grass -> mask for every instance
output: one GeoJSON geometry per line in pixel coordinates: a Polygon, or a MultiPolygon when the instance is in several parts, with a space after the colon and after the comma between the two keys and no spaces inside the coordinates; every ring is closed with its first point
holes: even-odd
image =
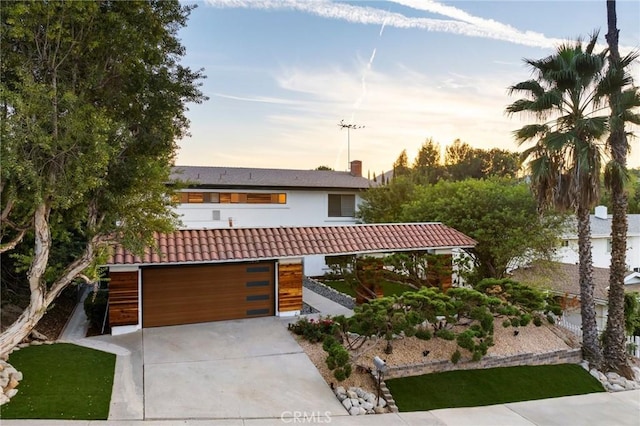
{"type": "Polygon", "coordinates": [[[401,412],[424,411],[447,408],[480,406],[600,392],[604,392],[602,385],[578,364],[562,364],[560,365],[525,366],[470,370],[462,370],[386,380],[387,385],[398,407],[401,412]]]}
{"type": "Polygon", "coordinates": [[[59,343],[51,345],[30,346],[11,354],[9,361],[17,370],[22,372],[24,377],[17,388],[18,392],[9,403],[1,407],[0,418],[5,419],[69,419],[98,420],[107,419],[112,389],[116,355],[70,344],[59,343]]]}
{"type": "MultiPolygon", "coordinates": [[[[407,291],[416,291],[413,288],[403,284],[395,282],[383,281],[381,285],[385,296],[399,295],[407,291]]],[[[347,284],[342,280],[330,281],[332,280],[323,281],[324,284],[331,287],[340,292],[351,296],[356,298],[356,293],[354,288],[347,284]]]]}

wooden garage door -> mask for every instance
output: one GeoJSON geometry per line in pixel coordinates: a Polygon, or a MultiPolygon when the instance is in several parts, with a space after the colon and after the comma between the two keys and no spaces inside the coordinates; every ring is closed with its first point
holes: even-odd
{"type": "Polygon", "coordinates": [[[274,315],[274,264],[270,262],[255,263],[167,267],[149,267],[142,270],[143,327],[148,327],[183,324],[274,315]]]}

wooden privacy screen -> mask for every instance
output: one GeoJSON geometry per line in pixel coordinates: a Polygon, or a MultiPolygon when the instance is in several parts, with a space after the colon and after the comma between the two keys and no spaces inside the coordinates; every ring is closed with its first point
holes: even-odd
{"type": "Polygon", "coordinates": [[[280,312],[297,311],[302,309],[302,291],[303,267],[301,263],[296,264],[280,264],[278,272],[278,309],[280,312]]]}
{"type": "Polygon", "coordinates": [[[110,272],[109,293],[109,326],[133,325],[138,324],[138,271],[132,272],[110,272]]]}

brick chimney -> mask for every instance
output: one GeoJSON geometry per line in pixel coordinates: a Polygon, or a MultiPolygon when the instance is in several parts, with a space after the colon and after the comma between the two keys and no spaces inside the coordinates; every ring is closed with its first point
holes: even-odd
{"type": "Polygon", "coordinates": [[[358,160],[352,160],[350,164],[350,174],[355,177],[362,177],[362,161],[358,160]]]}

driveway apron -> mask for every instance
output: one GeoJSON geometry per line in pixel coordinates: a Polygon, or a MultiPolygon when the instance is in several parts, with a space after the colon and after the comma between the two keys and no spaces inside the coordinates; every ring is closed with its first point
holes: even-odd
{"type": "Polygon", "coordinates": [[[260,318],[143,329],[144,367],[144,397],[145,419],[197,419],[268,418],[291,417],[293,412],[319,413],[334,416],[348,415],[314,366],[286,328],[286,323],[275,317],[260,318]]]}

